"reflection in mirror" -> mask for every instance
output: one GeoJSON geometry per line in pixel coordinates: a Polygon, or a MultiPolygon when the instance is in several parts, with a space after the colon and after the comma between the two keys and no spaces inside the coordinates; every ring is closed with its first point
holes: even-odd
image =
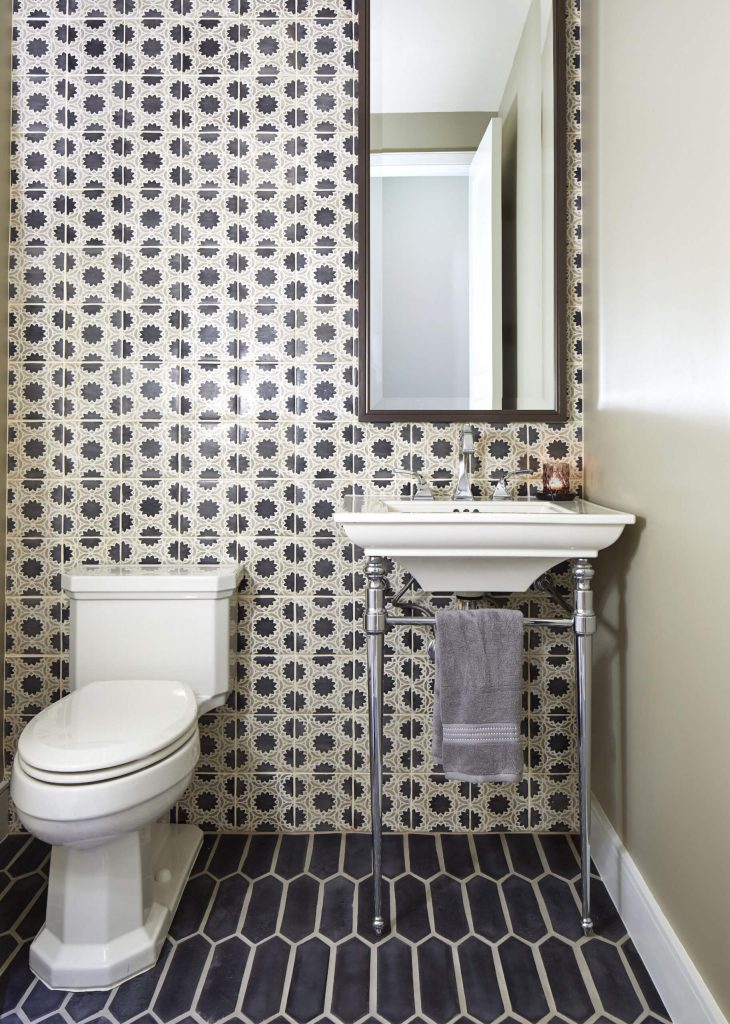
{"type": "Polygon", "coordinates": [[[459,414],[500,411],[500,418],[559,417],[561,401],[556,339],[555,224],[556,190],[555,151],[556,98],[554,45],[564,25],[556,26],[552,0],[369,0],[368,160],[367,164],[369,225],[365,280],[368,311],[363,364],[365,418],[405,418],[418,409],[421,418],[459,418],[459,414]]]}

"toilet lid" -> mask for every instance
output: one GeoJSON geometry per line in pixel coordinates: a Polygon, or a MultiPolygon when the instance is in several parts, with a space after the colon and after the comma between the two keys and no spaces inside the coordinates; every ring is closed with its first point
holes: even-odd
{"type": "Polygon", "coordinates": [[[168,747],[189,731],[197,718],[197,702],[193,691],[185,684],[173,680],[103,680],[91,683],[45,708],[31,721],[19,737],[18,752],[26,766],[50,772],[92,772],[138,761],[168,747]]]}

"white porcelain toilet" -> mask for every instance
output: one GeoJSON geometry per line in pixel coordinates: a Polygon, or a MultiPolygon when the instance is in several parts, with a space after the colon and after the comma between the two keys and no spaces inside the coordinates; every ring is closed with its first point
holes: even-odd
{"type": "Polygon", "coordinates": [[[110,987],[154,965],[203,837],[199,828],[189,825],[152,824],[170,810],[189,784],[199,755],[198,716],[223,703],[230,688],[233,628],[232,602],[241,574],[238,565],[220,567],[83,567],[63,573],[61,585],[70,598],[71,693],[38,714],[21,734],[12,773],[11,792],[18,816],[29,832],[52,845],[46,923],[30,947],[30,967],[49,987],[76,990],[110,987]]]}

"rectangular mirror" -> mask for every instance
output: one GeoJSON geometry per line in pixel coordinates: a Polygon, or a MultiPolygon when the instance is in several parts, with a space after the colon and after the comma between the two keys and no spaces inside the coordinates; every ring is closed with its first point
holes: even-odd
{"type": "Polygon", "coordinates": [[[565,332],[566,290],[565,27],[564,0],[364,0],[360,26],[359,162],[360,284],[360,418],[364,420],[565,420],[565,332]]]}

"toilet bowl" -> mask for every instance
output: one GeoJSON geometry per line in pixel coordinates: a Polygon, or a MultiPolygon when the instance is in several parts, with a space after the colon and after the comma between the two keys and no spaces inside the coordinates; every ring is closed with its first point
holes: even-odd
{"type": "MultiPolygon", "coordinates": [[[[211,569],[184,574],[143,573],[130,584],[129,575],[110,573],[111,581],[98,571],[70,579],[72,640],[77,642],[72,692],[39,713],[21,734],[11,777],[11,794],[21,823],[34,835],[52,845],[46,922],[30,948],[30,967],[49,987],[76,990],[108,988],[154,966],[202,840],[202,833],[196,826],[158,823],[189,786],[200,753],[198,719],[203,710],[223,702],[228,689],[228,608],[224,633],[217,613],[203,620],[195,633],[208,632],[217,650],[212,673],[201,673],[200,652],[190,677],[190,637],[180,639],[184,651],[171,646],[181,627],[191,630],[190,602],[229,602],[238,580],[238,573],[228,566],[211,577],[211,569]],[[81,614],[78,619],[94,624],[94,661],[106,676],[111,663],[167,665],[189,675],[187,680],[153,677],[93,679],[83,651],[83,629],[74,632],[74,598],[101,605],[101,614],[81,614]],[[126,633],[123,647],[113,642],[120,623],[114,607],[119,600],[135,602],[148,634],[126,633]],[[179,593],[188,601],[177,617],[169,606],[179,593]],[[99,625],[106,620],[109,643],[100,648],[99,625]]],[[[126,628],[134,613],[126,604],[123,617],[126,628]]]]}

